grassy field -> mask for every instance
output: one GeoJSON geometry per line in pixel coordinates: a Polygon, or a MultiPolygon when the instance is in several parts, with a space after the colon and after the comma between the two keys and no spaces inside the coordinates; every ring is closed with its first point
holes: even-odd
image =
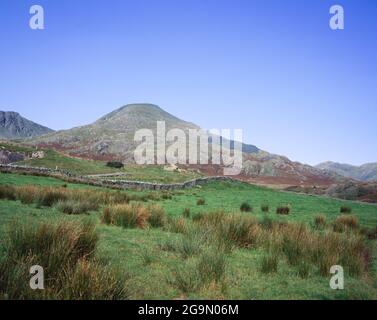
{"type": "MultiPolygon", "coordinates": [[[[377,299],[377,279],[376,240],[365,240],[365,245],[370,250],[372,257],[368,264],[368,270],[357,274],[346,273],[345,290],[335,291],[329,288],[330,274],[326,275],[321,274],[315,264],[292,263],[287,254],[272,252],[263,245],[234,245],[231,250],[215,250],[216,243],[198,240],[211,232],[198,232],[203,225],[199,217],[207,213],[221,209],[230,215],[235,212],[243,218],[280,222],[304,223],[307,227],[306,235],[320,237],[331,231],[332,225],[339,215],[341,206],[347,207],[360,223],[360,230],[364,228],[371,229],[377,227],[377,206],[347,201],[277,191],[245,184],[224,182],[210,184],[202,187],[168,193],[127,191],[130,196],[142,196],[142,205],[158,204],[166,212],[167,220],[161,227],[125,228],[112,223],[106,224],[101,222],[103,206],[90,210],[88,214],[70,215],[62,213],[57,207],[23,203],[18,200],[0,200],[0,222],[1,246],[5,246],[5,233],[14,220],[30,225],[42,223],[60,223],[64,221],[76,223],[89,219],[95,223],[99,237],[95,257],[100,260],[106,260],[109,265],[127,278],[126,285],[131,299],[168,299],[187,298],[210,299],[377,299]],[[314,228],[314,217],[320,214],[325,218],[327,227],[321,231],[314,228]],[[289,215],[276,215],[276,208],[282,206],[291,208],[289,215]],[[249,212],[240,213],[240,207],[243,202],[249,202],[249,212]],[[276,268],[264,270],[270,260],[276,268]],[[262,211],[262,205],[268,206],[268,213],[262,211]],[[197,205],[199,199],[203,199],[204,205],[197,205]]],[[[58,188],[65,184],[58,179],[11,174],[0,174],[0,185],[24,186],[29,185],[58,188]]],[[[63,189],[82,191],[88,190],[101,191],[101,189],[77,184],[66,184],[63,189]]],[[[346,240],[354,234],[345,233],[338,235],[346,240]]],[[[260,234],[266,235],[267,229],[258,226],[260,234]]]]}

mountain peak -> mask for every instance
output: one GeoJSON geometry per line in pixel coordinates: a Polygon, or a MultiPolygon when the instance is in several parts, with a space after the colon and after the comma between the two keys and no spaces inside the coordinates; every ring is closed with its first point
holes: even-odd
{"type": "Polygon", "coordinates": [[[7,139],[14,139],[23,138],[34,137],[52,132],[53,130],[33,122],[27,119],[22,117],[18,112],[10,111],[0,111],[0,138],[7,139]]]}
{"type": "Polygon", "coordinates": [[[107,114],[99,119],[98,121],[104,121],[108,120],[112,118],[121,116],[125,114],[137,112],[137,113],[148,112],[164,112],[160,107],[154,104],[146,103],[135,103],[131,104],[128,104],[121,107],[107,114]]]}

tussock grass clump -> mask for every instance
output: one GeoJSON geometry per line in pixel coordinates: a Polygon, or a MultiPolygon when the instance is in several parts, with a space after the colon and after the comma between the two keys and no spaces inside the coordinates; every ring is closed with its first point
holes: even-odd
{"type": "Polygon", "coordinates": [[[184,264],[179,265],[172,270],[170,277],[167,278],[168,282],[179,290],[186,294],[194,292],[207,285],[222,283],[225,279],[226,265],[226,257],[224,253],[209,247],[205,251],[201,253],[197,260],[186,260],[184,264]]]}
{"type": "Polygon", "coordinates": [[[352,213],[352,208],[348,206],[341,206],[340,209],[340,213],[348,214],[352,213]]]}
{"type": "Polygon", "coordinates": [[[307,229],[305,225],[301,224],[296,227],[292,227],[288,229],[283,233],[282,242],[282,251],[286,256],[289,264],[293,265],[297,265],[304,253],[306,248],[302,243],[310,244],[311,239],[309,239],[310,234],[309,234],[307,229]]]}
{"type": "Polygon", "coordinates": [[[351,231],[356,229],[360,226],[359,225],[357,217],[349,215],[339,215],[335,220],[333,226],[335,232],[340,232],[351,231]]]}
{"type": "MultiPolygon", "coordinates": [[[[52,206],[60,201],[71,200],[82,202],[90,203],[97,206],[103,205],[122,204],[128,203],[132,200],[138,201],[142,201],[153,197],[153,194],[143,195],[133,195],[131,196],[122,191],[102,191],[91,189],[79,189],[71,190],[66,184],[59,187],[42,187],[33,185],[15,186],[11,188],[15,196],[8,200],[19,200],[24,204],[30,204],[34,203],[40,206],[52,206]]],[[[6,189],[4,187],[0,190],[0,196],[5,193],[1,191],[6,189]]]]}
{"type": "Polygon", "coordinates": [[[172,277],[168,278],[168,282],[179,290],[186,294],[194,292],[199,288],[200,284],[200,277],[198,273],[197,269],[195,265],[191,263],[185,263],[187,264],[176,266],[172,272],[172,277]]]}
{"type": "Polygon", "coordinates": [[[219,282],[223,281],[225,276],[226,265],[226,261],[225,254],[218,250],[210,250],[210,249],[203,252],[200,256],[198,260],[197,267],[198,273],[202,283],[219,282]]]}
{"type": "Polygon", "coordinates": [[[166,218],[164,210],[158,205],[151,205],[147,207],[148,215],[149,213],[148,221],[151,227],[157,228],[162,227],[166,224],[166,218]]]}
{"type": "Polygon", "coordinates": [[[197,201],[197,205],[200,206],[205,205],[205,199],[203,198],[199,198],[197,201]]]}
{"type": "Polygon", "coordinates": [[[0,199],[12,200],[16,200],[16,190],[13,186],[9,185],[0,185],[0,199]]]}
{"type": "Polygon", "coordinates": [[[58,210],[64,213],[69,214],[75,214],[73,215],[80,214],[86,214],[90,211],[98,210],[98,205],[94,203],[91,203],[87,201],[82,202],[73,200],[66,200],[64,201],[58,201],[55,205],[54,207],[58,210]]]}
{"type": "Polygon", "coordinates": [[[323,215],[316,215],[314,219],[314,227],[319,230],[320,230],[326,227],[326,217],[323,215]]]}
{"type": "Polygon", "coordinates": [[[54,205],[56,203],[67,199],[67,195],[65,189],[59,188],[48,188],[39,193],[36,201],[38,206],[43,206],[50,207],[54,205]]]}
{"type": "Polygon", "coordinates": [[[105,224],[110,225],[114,223],[113,218],[112,212],[109,207],[105,207],[103,211],[103,213],[101,217],[101,222],[105,224]]]}
{"type": "Polygon", "coordinates": [[[155,228],[162,227],[166,225],[168,220],[163,209],[157,204],[147,206],[147,207],[139,203],[132,203],[130,204],[117,204],[108,206],[104,208],[101,218],[101,221],[106,224],[111,224],[122,227],[127,228],[144,228],[148,226],[155,228]]]}
{"type": "Polygon", "coordinates": [[[85,222],[81,224],[75,223],[61,222],[57,224],[45,223],[37,225],[14,223],[10,225],[4,247],[4,254],[0,261],[0,297],[6,297],[10,299],[118,299],[127,297],[123,282],[109,269],[94,260],[94,253],[98,239],[94,224],[90,222],[85,222]],[[31,290],[28,285],[30,278],[29,268],[33,265],[39,265],[43,267],[45,276],[45,290],[31,290]]]}
{"type": "Polygon", "coordinates": [[[118,204],[109,206],[104,209],[101,220],[108,224],[112,224],[126,228],[146,228],[150,214],[146,208],[139,204],[133,203],[131,204],[118,204]]]}
{"type": "Polygon", "coordinates": [[[218,244],[224,245],[228,249],[233,246],[244,247],[249,247],[256,244],[260,228],[255,218],[238,214],[227,214],[221,211],[215,212],[201,215],[194,219],[193,220],[199,227],[204,229],[208,233],[212,234],[218,244]]]}
{"type": "MultiPolygon", "coordinates": [[[[328,276],[331,265],[341,264],[350,274],[357,275],[368,267],[368,250],[363,238],[359,233],[349,232],[342,234],[328,229],[318,232],[304,224],[273,221],[265,216],[263,220],[259,223],[252,217],[240,214],[227,214],[220,211],[211,213],[203,213],[193,218],[194,229],[206,236],[206,244],[226,252],[234,247],[252,247],[261,248],[273,252],[276,256],[283,255],[291,266],[297,267],[300,276],[305,277],[307,265],[317,269],[321,275],[328,276]]],[[[355,229],[357,224],[351,216],[347,215],[336,222],[343,228],[355,229]]],[[[323,220],[319,219],[318,225],[323,225],[323,220]]]]}
{"type": "Polygon", "coordinates": [[[299,226],[292,224],[284,235],[283,239],[283,251],[292,265],[297,265],[303,261],[310,263],[316,266],[322,276],[328,276],[331,265],[339,264],[345,267],[348,271],[350,275],[359,275],[362,270],[366,270],[368,266],[368,262],[364,258],[368,250],[361,236],[352,233],[348,233],[343,235],[338,233],[329,231],[324,233],[315,233],[303,226],[299,226]],[[297,241],[296,245],[292,242],[297,241]]]}
{"type": "Polygon", "coordinates": [[[103,265],[94,260],[81,259],[78,262],[72,273],[67,275],[67,279],[66,280],[69,285],[64,286],[61,293],[62,299],[69,300],[121,300],[128,299],[129,293],[125,286],[122,277],[105,265],[103,265]]]}
{"type": "Polygon", "coordinates": [[[290,207],[288,206],[279,206],[278,208],[277,206],[276,212],[277,214],[282,215],[288,215],[290,212],[290,207]]]}
{"type": "Polygon", "coordinates": [[[261,207],[261,211],[265,213],[268,213],[269,211],[269,205],[267,204],[262,204],[261,207]]]}
{"type": "Polygon", "coordinates": [[[181,255],[182,259],[186,259],[195,255],[199,254],[201,251],[201,249],[205,242],[201,242],[199,238],[195,237],[195,234],[191,233],[188,233],[181,238],[177,240],[168,240],[161,244],[161,249],[165,251],[177,252],[181,255]]]}
{"type": "Polygon", "coordinates": [[[269,254],[264,254],[261,260],[261,272],[264,273],[268,274],[269,273],[276,273],[278,270],[278,258],[276,255],[269,253],[269,254]]]}
{"type": "Polygon", "coordinates": [[[221,234],[231,243],[239,247],[250,247],[256,245],[258,236],[260,232],[260,228],[258,224],[256,219],[252,217],[243,217],[235,214],[229,216],[219,225],[218,230],[219,237],[221,237],[221,234]]]}
{"type": "Polygon", "coordinates": [[[34,255],[41,265],[49,265],[51,269],[50,272],[56,272],[63,265],[71,260],[77,260],[81,258],[91,256],[96,246],[98,238],[94,224],[87,222],[83,224],[78,224],[63,222],[56,225],[49,223],[43,223],[37,226],[33,226],[28,224],[11,224],[8,234],[7,253],[13,257],[19,257],[26,256],[30,254],[34,255]]]}
{"type": "Polygon", "coordinates": [[[21,186],[16,188],[16,198],[22,202],[20,203],[26,204],[30,204],[34,202],[38,201],[41,188],[39,188],[35,186],[29,185],[24,185],[26,186],[21,186]]]}
{"type": "Polygon", "coordinates": [[[179,218],[173,218],[169,217],[168,220],[168,222],[166,226],[166,230],[170,232],[183,234],[187,232],[188,227],[185,219],[181,217],[179,218]]]}
{"type": "Polygon", "coordinates": [[[240,207],[240,211],[243,212],[252,212],[253,208],[251,206],[248,202],[243,202],[240,207]]]}
{"type": "Polygon", "coordinates": [[[186,236],[182,238],[182,239],[178,244],[178,249],[183,259],[186,259],[190,257],[199,253],[200,251],[200,243],[192,236],[186,236]]]}

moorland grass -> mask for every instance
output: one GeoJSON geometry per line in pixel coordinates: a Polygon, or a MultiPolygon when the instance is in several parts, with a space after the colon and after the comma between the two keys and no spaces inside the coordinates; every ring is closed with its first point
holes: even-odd
{"type": "Polygon", "coordinates": [[[126,299],[128,294],[123,281],[109,268],[95,260],[94,255],[99,237],[92,222],[80,223],[73,223],[61,222],[57,224],[43,223],[38,225],[14,223],[10,225],[5,241],[4,253],[0,260],[0,297],[8,299],[126,299]],[[30,278],[29,270],[32,265],[38,265],[43,267],[45,278],[44,286],[47,290],[31,290],[28,285],[30,278]]]}
{"type": "MultiPolygon", "coordinates": [[[[377,211],[375,206],[353,202],[346,202],[352,209],[353,215],[358,218],[358,227],[349,227],[341,232],[333,230],[342,201],[287,193],[234,183],[230,184],[218,183],[174,194],[173,199],[162,199],[161,193],[154,193],[154,198],[148,198],[150,203],[142,204],[145,192],[118,192],[128,197],[110,200],[109,196],[99,197],[97,192],[108,192],[103,189],[69,184],[63,189],[61,181],[47,178],[23,176],[8,174],[5,180],[11,184],[34,183],[69,191],[67,200],[85,201],[94,191],[92,200],[97,198],[105,201],[99,206],[128,205],[141,205],[146,208],[158,203],[167,215],[164,225],[158,228],[149,228],[149,222],[142,228],[135,227],[125,230],[111,223],[111,214],[106,217],[103,212],[88,211],[95,221],[109,219],[110,223],[97,224],[97,230],[101,236],[97,243],[100,260],[92,255],[79,261],[98,263],[103,268],[102,259],[111,261],[111,265],[122,270],[122,274],[130,274],[132,298],[212,298],[216,299],[231,298],[268,298],[296,298],[353,299],[358,298],[369,299],[377,297],[377,291],[373,288],[375,259],[371,249],[374,245],[373,232],[376,225],[375,215],[377,211]],[[217,280],[205,280],[199,270],[199,261],[210,251],[222,253],[225,260],[225,270],[217,280]],[[347,286],[343,292],[328,290],[329,267],[335,263],[344,266],[347,286]],[[283,203],[291,204],[290,215],[266,215],[261,208],[267,197],[272,211],[283,203]],[[261,258],[272,253],[276,257],[278,264],[277,272],[261,272],[261,258]],[[254,212],[249,214],[239,212],[239,203],[248,198],[253,198],[254,212]],[[314,227],[314,218],[319,212],[326,218],[326,224],[319,229],[314,227]],[[206,207],[198,207],[194,204],[199,194],[206,199],[206,207]],[[183,208],[190,208],[190,217],[182,217],[183,208]],[[69,195],[72,190],[80,196],[69,195]],[[225,209],[219,211],[219,205],[225,209]]],[[[35,222],[82,221],[85,217],[78,215],[67,215],[53,214],[53,208],[44,206],[36,207],[37,201],[25,204],[6,198],[0,201],[0,219],[2,231],[5,222],[11,221],[11,217],[28,218],[35,222]]],[[[94,276],[85,278],[78,275],[76,283],[98,277],[94,271],[94,276]]],[[[86,268],[85,264],[75,265],[81,275],[86,268]]]]}

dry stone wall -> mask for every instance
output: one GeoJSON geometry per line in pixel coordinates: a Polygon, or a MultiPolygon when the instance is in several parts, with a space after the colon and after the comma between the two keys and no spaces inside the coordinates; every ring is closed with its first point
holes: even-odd
{"type": "Polygon", "coordinates": [[[197,186],[201,186],[213,181],[237,181],[230,177],[219,176],[199,178],[182,183],[168,184],[162,184],[138,181],[118,180],[103,179],[99,180],[84,176],[75,175],[67,171],[58,169],[57,170],[48,168],[14,165],[8,165],[0,164],[0,172],[13,172],[34,175],[48,176],[58,178],[75,183],[80,183],[116,189],[127,189],[150,190],[177,190],[196,187],[197,186]]]}

